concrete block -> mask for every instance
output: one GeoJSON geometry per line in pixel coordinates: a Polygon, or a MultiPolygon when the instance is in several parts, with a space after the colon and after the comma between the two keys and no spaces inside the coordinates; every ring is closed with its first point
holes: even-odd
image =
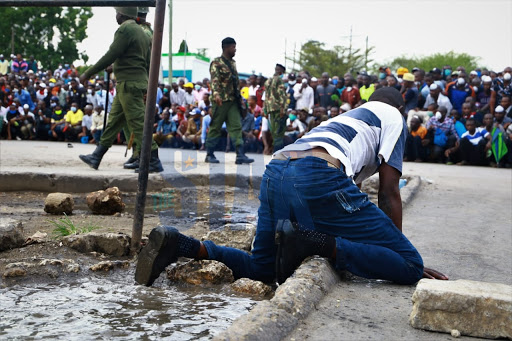
{"type": "Polygon", "coordinates": [[[467,280],[445,281],[423,279],[418,284],[412,298],[413,306],[409,321],[414,328],[449,333],[453,330],[458,330],[463,335],[487,338],[512,338],[512,286],[503,284],[480,282],[467,280]]]}

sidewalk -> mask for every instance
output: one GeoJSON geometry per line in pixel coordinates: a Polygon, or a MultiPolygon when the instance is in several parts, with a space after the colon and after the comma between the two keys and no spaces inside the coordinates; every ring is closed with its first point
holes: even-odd
{"type": "MultiPolygon", "coordinates": [[[[92,153],[96,146],[88,144],[72,143],[73,148],[68,148],[67,143],[59,142],[31,141],[4,141],[0,142],[0,191],[13,191],[32,190],[50,192],[58,191],[73,192],[88,192],[106,188],[110,186],[118,186],[122,192],[136,192],[138,176],[133,170],[123,170],[123,164],[131,154],[131,150],[124,158],[126,147],[114,145],[105,155],[98,170],[94,170],[81,161],[77,155],[92,153]]],[[[158,150],[165,171],[158,174],[150,174],[148,186],[148,191],[155,191],[168,187],[183,187],[209,184],[222,185],[227,184],[242,187],[250,186],[258,188],[266,164],[270,161],[271,157],[258,154],[248,155],[256,160],[252,165],[235,165],[235,152],[229,153],[217,152],[216,155],[220,161],[219,165],[204,163],[206,152],[198,151],[166,148],[158,150]]]]}
{"type": "MultiPolygon", "coordinates": [[[[425,265],[445,273],[452,280],[461,279],[512,284],[512,171],[508,169],[498,169],[479,167],[465,167],[428,164],[405,163],[404,174],[416,174],[424,177],[422,188],[404,211],[403,231],[422,254],[425,265]]],[[[408,325],[408,318],[412,308],[411,298],[416,286],[400,286],[378,281],[356,280],[342,280],[332,288],[316,308],[285,340],[358,340],[367,339],[390,340],[443,340],[452,339],[449,335],[418,330],[408,325]]],[[[461,337],[468,341],[476,338],[461,337]]]]}

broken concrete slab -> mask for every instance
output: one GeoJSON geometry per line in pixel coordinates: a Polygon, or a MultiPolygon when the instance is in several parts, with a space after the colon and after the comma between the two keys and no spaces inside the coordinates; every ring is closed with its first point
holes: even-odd
{"type": "Polygon", "coordinates": [[[107,272],[114,269],[115,268],[120,268],[124,269],[129,267],[130,266],[130,262],[125,260],[126,261],[115,260],[117,261],[104,261],[97,263],[93,265],[89,268],[90,270],[95,272],[102,271],[107,272]]]}
{"type": "Polygon", "coordinates": [[[90,193],[86,198],[86,201],[89,208],[94,214],[106,215],[110,215],[124,211],[125,205],[122,199],[121,193],[118,187],[112,187],[107,189],[90,193]]]}
{"type": "Polygon", "coordinates": [[[254,238],[256,230],[256,226],[250,223],[239,223],[237,224],[227,224],[217,229],[208,232],[205,236],[201,238],[202,241],[207,240],[213,241],[216,245],[223,246],[231,247],[247,251],[251,251],[252,242],[254,238]]]}
{"type": "Polygon", "coordinates": [[[97,233],[94,232],[86,234],[72,235],[64,237],[62,241],[64,245],[83,253],[92,252],[99,252],[118,257],[129,255],[130,249],[130,243],[131,239],[128,235],[120,233],[97,233]]]}
{"type": "Polygon", "coordinates": [[[463,335],[488,338],[512,338],[512,286],[498,283],[489,283],[466,280],[446,281],[423,279],[418,284],[412,298],[413,306],[409,321],[414,328],[449,333],[453,330],[457,330],[463,335]]]}
{"type": "Polygon", "coordinates": [[[70,194],[66,193],[50,193],[45,200],[44,212],[51,214],[58,215],[66,214],[67,215],[71,215],[74,208],[74,202],[73,198],[70,194]]]}
{"type": "Polygon", "coordinates": [[[0,218],[0,251],[3,251],[23,246],[25,239],[23,233],[23,227],[22,223],[10,218],[0,218]]]}
{"type": "Polygon", "coordinates": [[[263,297],[268,295],[272,292],[272,288],[268,285],[260,281],[257,281],[246,278],[240,278],[234,282],[230,285],[231,289],[237,292],[246,294],[254,296],[258,296],[263,297]]]}

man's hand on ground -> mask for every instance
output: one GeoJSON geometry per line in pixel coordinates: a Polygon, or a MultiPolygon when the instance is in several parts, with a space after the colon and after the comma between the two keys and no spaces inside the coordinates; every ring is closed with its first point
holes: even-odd
{"type": "Polygon", "coordinates": [[[445,275],[433,269],[428,268],[424,267],[423,276],[423,278],[434,279],[442,280],[446,280],[450,279],[445,275]]]}

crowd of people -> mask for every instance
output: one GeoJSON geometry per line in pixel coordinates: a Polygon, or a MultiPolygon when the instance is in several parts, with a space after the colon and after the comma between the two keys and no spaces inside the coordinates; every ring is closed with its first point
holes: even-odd
{"type": "MultiPolygon", "coordinates": [[[[247,79],[240,79],[240,94],[245,109],[240,117],[245,151],[257,153],[271,154],[284,145],[292,143],[323,122],[364,104],[375,90],[382,87],[395,87],[404,97],[408,135],[404,160],[420,162],[436,162],[507,167],[512,165],[512,86],[511,82],[512,68],[508,67],[499,72],[477,69],[468,72],[462,67],[453,70],[449,65],[427,71],[417,68],[411,70],[401,67],[394,71],[382,66],[374,76],[362,70],[355,77],[350,73],[340,76],[323,73],[319,79],[305,71],[281,75],[287,98],[286,124],[283,141],[276,143],[273,139],[272,130],[265,101],[267,78],[261,75],[252,75],[247,79]]],[[[97,75],[84,86],[79,81],[79,73],[73,65],[62,64],[55,70],[43,70],[40,64],[31,56],[27,62],[19,53],[8,61],[0,54],[0,123],[1,137],[7,139],[34,139],[89,143],[98,143],[103,129],[106,97],[110,106],[116,94],[116,83],[113,79],[109,84],[97,75]]],[[[210,79],[206,78],[201,81],[192,82],[180,78],[176,83],[159,85],[155,113],[154,139],[160,147],[183,148],[205,150],[205,143],[212,116],[211,89],[210,79]]],[[[221,140],[215,149],[228,152],[234,148],[224,123],[221,140]]],[[[129,135],[120,133],[115,142],[122,143],[129,139],[129,135]]]]}

